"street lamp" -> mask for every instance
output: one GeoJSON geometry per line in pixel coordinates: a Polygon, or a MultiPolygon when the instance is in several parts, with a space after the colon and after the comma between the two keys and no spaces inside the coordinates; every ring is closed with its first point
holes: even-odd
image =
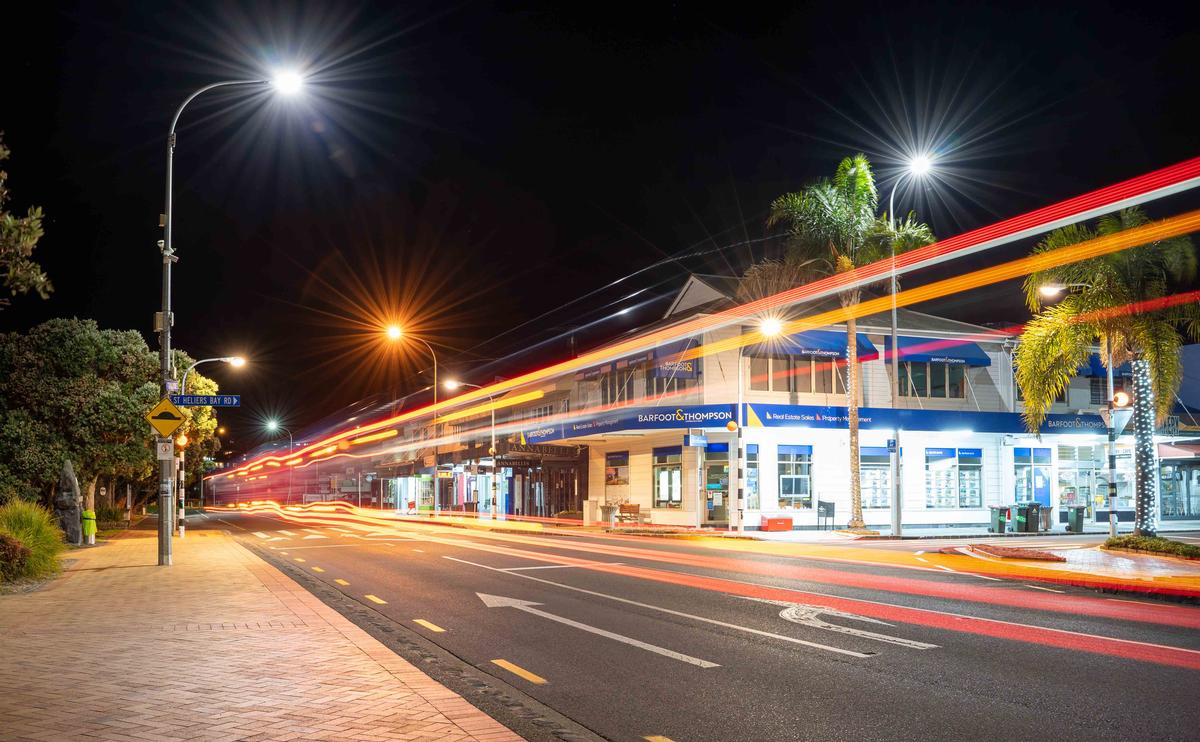
{"type": "MultiPolygon", "coordinates": [[[[436,419],[436,408],[438,400],[438,363],[436,353],[430,344],[421,338],[405,334],[399,325],[392,324],[385,328],[385,335],[389,341],[398,342],[406,338],[410,338],[422,344],[429,352],[433,362],[433,399],[434,415],[436,419]]],[[[438,431],[435,423],[434,430],[435,441],[434,446],[434,502],[435,512],[440,510],[440,485],[437,477],[439,469],[438,454],[438,431]]]]}
{"type": "MultiPolygon", "coordinates": [[[[289,440],[289,458],[294,448],[292,432],[290,430],[280,425],[278,421],[274,419],[269,419],[265,425],[267,431],[272,433],[279,432],[283,432],[287,433],[289,440]]],[[[294,466],[288,466],[289,478],[287,503],[289,506],[292,495],[292,489],[294,466]]]]}
{"type": "MultiPolygon", "coordinates": [[[[493,470],[491,478],[491,516],[493,520],[497,520],[498,514],[497,496],[499,471],[498,460],[498,452],[496,442],[495,415],[494,398],[491,394],[486,396],[491,404],[490,413],[491,417],[490,430],[490,444],[489,453],[493,460],[493,470]]],[[[444,382],[444,386],[448,391],[453,391],[461,387],[468,387],[478,389],[483,389],[481,385],[451,379],[444,382]]]]}
{"type": "MultiPolygon", "coordinates": [[[[235,80],[212,83],[196,90],[183,101],[172,118],[167,139],[167,162],[164,212],[160,217],[160,225],[164,231],[164,238],[159,243],[162,258],[161,313],[156,319],[160,340],[160,373],[162,394],[165,398],[171,393],[172,375],[170,346],[172,325],[174,320],[171,308],[171,276],[173,263],[178,260],[173,247],[173,169],[175,148],[177,143],[176,128],[183,111],[195,98],[208,91],[223,87],[257,85],[273,85],[281,93],[295,92],[300,86],[300,74],[293,72],[276,74],[275,80],[235,80]]],[[[174,482],[171,460],[160,461],[159,495],[160,499],[160,518],[158,534],[158,566],[171,566],[172,555],[170,519],[161,515],[171,513],[174,482]]],[[[159,437],[158,444],[168,443],[170,439],[159,437]]]]}
{"type": "MultiPolygon", "coordinates": [[[[899,355],[897,308],[896,296],[898,292],[896,272],[895,240],[893,236],[890,247],[891,272],[890,283],[891,305],[891,325],[890,329],[891,343],[891,397],[893,409],[899,409],[899,355]]],[[[902,530],[902,511],[899,468],[899,429],[897,425],[892,432],[896,450],[890,455],[891,501],[891,528],[893,537],[900,537],[902,530]]],[[[895,228],[894,199],[898,186],[907,177],[922,178],[933,170],[933,161],[927,154],[920,154],[913,157],[907,164],[890,191],[888,213],[889,229],[894,232],[895,228]]],[[[860,466],[859,462],[852,462],[852,466],[860,466]]],[[[848,338],[848,342],[856,342],[856,339],[848,338]]]]}
{"type": "MultiPolygon", "coordinates": [[[[746,460],[743,433],[745,420],[744,409],[744,371],[745,367],[744,344],[738,346],[738,381],[737,402],[735,415],[736,425],[737,473],[737,497],[734,504],[737,515],[737,529],[739,534],[744,533],[745,483],[746,460]]],[[[766,317],[759,321],[757,331],[766,341],[778,336],[783,331],[783,321],[774,317],[766,317]]]]}

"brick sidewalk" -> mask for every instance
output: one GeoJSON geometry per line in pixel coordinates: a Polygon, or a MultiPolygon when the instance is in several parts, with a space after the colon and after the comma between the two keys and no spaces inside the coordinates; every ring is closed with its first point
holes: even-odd
{"type": "Polygon", "coordinates": [[[175,542],[175,567],[157,568],[154,534],[128,533],[128,537],[68,555],[75,560],[63,577],[34,593],[0,596],[0,738],[7,740],[95,739],[112,740],[520,740],[518,736],[424,674],[275,569],[220,532],[198,530],[175,542]]]}

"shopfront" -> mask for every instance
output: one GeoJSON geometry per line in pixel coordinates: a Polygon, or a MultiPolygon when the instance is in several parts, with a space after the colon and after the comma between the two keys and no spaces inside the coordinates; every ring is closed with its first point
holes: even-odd
{"type": "Polygon", "coordinates": [[[1160,516],[1163,521],[1182,520],[1200,520],[1200,440],[1160,445],[1160,499],[1161,507],[1160,516]]]}

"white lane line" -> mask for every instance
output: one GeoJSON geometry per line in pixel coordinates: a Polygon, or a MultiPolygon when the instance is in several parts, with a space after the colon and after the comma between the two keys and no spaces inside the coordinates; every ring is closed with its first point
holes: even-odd
{"type": "Polygon", "coordinates": [[[936,567],[940,569],[948,572],[957,573],[957,571],[945,566],[941,565],[933,565],[936,567]]]}
{"type": "MultiPolygon", "coordinates": [[[[595,565],[577,565],[566,564],[562,565],[546,565],[519,567],[505,568],[501,570],[506,572],[530,570],[556,569],[565,568],[581,568],[595,565]]],[[[617,563],[597,562],[596,565],[613,566],[623,566],[623,563],[617,563]]]]}
{"type": "Polygon", "coordinates": [[[270,536],[264,532],[258,531],[259,532],[254,532],[254,535],[260,538],[265,540],[270,538],[270,536]]]}
{"type": "Polygon", "coordinates": [[[541,603],[482,593],[475,593],[488,608],[509,607],[556,622],[673,659],[707,669],[721,666],[716,663],[691,656],[573,620],[535,608],[541,603]]]}
{"type": "Polygon", "coordinates": [[[925,559],[921,557],[917,557],[917,560],[922,562],[925,563],[929,563],[928,560],[925,559]]]}
{"type": "Polygon", "coordinates": [[[1065,591],[1034,585],[1027,584],[1023,584],[1023,586],[1032,589],[1046,591],[1054,593],[1063,594],[1065,591]]]}
{"type": "Polygon", "coordinates": [[[918,556],[921,555],[925,553],[925,550],[919,550],[913,553],[918,556]]]}
{"type": "Polygon", "coordinates": [[[328,537],[324,535],[307,535],[301,539],[304,540],[327,539],[328,537]]]}
{"type": "Polygon", "coordinates": [[[987,580],[994,581],[1003,581],[1002,579],[990,576],[974,573],[966,572],[962,574],[966,574],[975,577],[987,580]]]}
{"type": "Polygon", "coordinates": [[[422,549],[413,548],[412,551],[415,552],[420,553],[424,553],[426,552],[422,549]]]}
{"type": "Polygon", "coordinates": [[[1158,604],[1142,601],[1133,600],[1127,599],[1123,599],[1105,598],[1108,600],[1118,602],[1123,602],[1136,604],[1138,605],[1153,606],[1157,607],[1158,604]]]}
{"type": "Polygon", "coordinates": [[[611,600],[664,613],[770,638],[854,657],[865,658],[873,656],[872,654],[862,653],[751,628],[725,622],[615,596],[559,583],[520,573],[506,572],[498,568],[476,563],[450,556],[442,556],[446,559],[496,572],[503,572],[509,575],[542,583],[556,587],[611,600]]]}
{"type": "Polygon", "coordinates": [[[296,535],[296,534],[290,531],[284,530],[279,530],[278,533],[284,534],[288,536],[292,536],[296,535]]]}

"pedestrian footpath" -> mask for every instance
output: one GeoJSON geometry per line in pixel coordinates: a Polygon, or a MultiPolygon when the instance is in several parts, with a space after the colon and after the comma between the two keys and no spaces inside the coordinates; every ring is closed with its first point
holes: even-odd
{"type": "Polygon", "coordinates": [[[517,735],[414,667],[227,535],[216,531],[195,531],[175,541],[175,567],[158,568],[154,533],[132,532],[98,547],[70,552],[71,563],[62,577],[36,592],[0,596],[0,738],[7,740],[255,740],[520,740],[517,735]]]}

